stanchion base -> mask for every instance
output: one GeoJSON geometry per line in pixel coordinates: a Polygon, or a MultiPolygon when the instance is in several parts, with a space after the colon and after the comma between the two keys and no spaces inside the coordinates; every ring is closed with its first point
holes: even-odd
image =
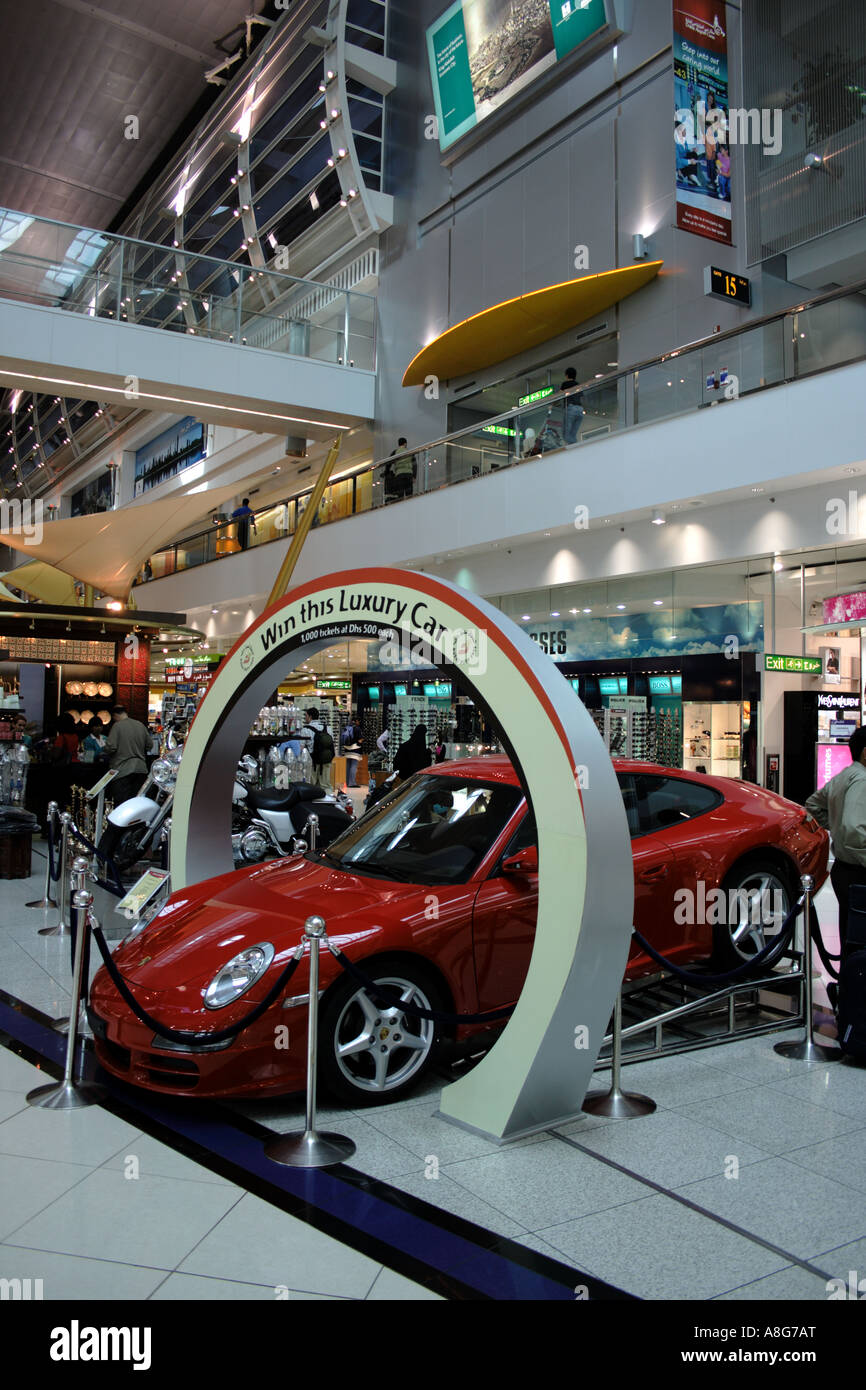
{"type": "Polygon", "coordinates": [[[68,1110],[85,1108],[100,1102],[107,1094],[105,1088],[93,1083],[82,1083],[76,1084],[60,1082],[36,1088],[27,1094],[26,1099],[28,1104],[35,1107],[56,1110],[68,1110]]]}
{"type": "Polygon", "coordinates": [[[604,1093],[595,1093],[588,1096],[584,1101],[582,1109],[585,1113],[616,1118],[626,1118],[643,1116],[656,1112],[657,1104],[650,1098],[638,1093],[626,1093],[620,1090],[604,1093]]]}
{"type": "Polygon", "coordinates": [[[332,1133],[324,1133],[316,1131],[304,1131],[276,1137],[264,1146],[265,1157],[279,1164],[304,1168],[321,1168],[335,1165],[346,1161],[354,1155],[357,1146],[349,1138],[332,1133]]]}
{"type": "Polygon", "coordinates": [[[781,1042],[774,1045],[774,1050],[778,1055],[792,1059],[813,1062],[827,1063],[840,1061],[842,1057],[841,1051],[836,1047],[828,1047],[816,1043],[810,1038],[798,1041],[781,1042]]]}
{"type": "Polygon", "coordinates": [[[25,907],[32,909],[50,909],[56,908],[60,905],[48,896],[40,900],[25,903],[25,907]]]}
{"type": "Polygon", "coordinates": [[[48,937],[63,937],[67,938],[71,936],[71,930],[64,923],[58,923],[56,926],[39,929],[38,935],[48,937]]]}

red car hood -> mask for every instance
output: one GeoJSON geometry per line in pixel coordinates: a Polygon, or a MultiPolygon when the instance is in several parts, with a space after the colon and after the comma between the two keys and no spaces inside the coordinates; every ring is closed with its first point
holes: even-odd
{"type": "Polygon", "coordinates": [[[418,885],[395,884],[335,870],[300,857],[223,875],[172,895],[160,913],[140,935],[117,951],[114,959],[129,982],[157,992],[210,981],[220,968],[244,949],[269,940],[277,949],[274,964],[285,963],[299,943],[307,917],[321,914],[326,920],[329,938],[341,947],[379,931],[383,917],[403,916],[400,908],[418,900],[418,885]]]}

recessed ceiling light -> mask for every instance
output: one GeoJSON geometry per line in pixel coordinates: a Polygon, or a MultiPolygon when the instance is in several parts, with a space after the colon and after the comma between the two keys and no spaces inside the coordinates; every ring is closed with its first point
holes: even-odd
{"type": "Polygon", "coordinates": [[[663,606],[664,600],[653,600],[654,606],[663,606]]]}
{"type": "Polygon", "coordinates": [[[620,611],[624,611],[627,605],[623,604],[618,604],[616,608],[620,611]]]}
{"type": "Polygon", "coordinates": [[[559,611],[552,611],[550,615],[553,618],[557,618],[561,616],[559,611]]]}
{"type": "Polygon", "coordinates": [[[657,525],[662,525],[666,524],[666,519],[660,511],[657,511],[652,518],[652,524],[657,525]]]}
{"type": "Polygon", "coordinates": [[[529,614],[525,614],[523,615],[522,616],[522,621],[528,621],[530,620],[530,616],[529,614]]]}
{"type": "Polygon", "coordinates": [[[592,612],[592,611],[591,607],[587,607],[583,609],[583,613],[588,614],[592,612]]]}
{"type": "Polygon", "coordinates": [[[575,608],[571,608],[573,609],[569,610],[571,615],[576,615],[579,611],[575,608]]]}

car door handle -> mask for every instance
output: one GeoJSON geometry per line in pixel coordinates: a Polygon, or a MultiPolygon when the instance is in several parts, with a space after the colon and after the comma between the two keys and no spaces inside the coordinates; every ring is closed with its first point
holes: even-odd
{"type": "Polygon", "coordinates": [[[656,881],[667,876],[668,872],[668,868],[665,864],[649,868],[640,872],[639,877],[641,881],[650,882],[656,881]]]}

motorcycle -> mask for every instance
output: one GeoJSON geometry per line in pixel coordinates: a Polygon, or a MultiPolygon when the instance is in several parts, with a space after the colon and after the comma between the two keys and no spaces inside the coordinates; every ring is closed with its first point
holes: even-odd
{"type": "Polygon", "coordinates": [[[284,788],[255,789],[251,784],[257,776],[258,769],[254,759],[248,755],[239,764],[233,797],[232,842],[236,862],[259,863],[271,852],[281,857],[309,847],[301,837],[308,833],[310,816],[314,814],[318,817],[316,848],[324,848],[353,823],[354,809],[350,798],[341,791],[329,794],[324,787],[304,781],[291,782],[284,788]]]}
{"type": "Polygon", "coordinates": [[[109,813],[107,826],[98,843],[98,852],[112,859],[120,872],[128,870],[138,861],[148,857],[161,842],[161,835],[171,813],[178,765],[182,754],[181,747],[167,749],[162,757],[155,760],[137,796],[127,799],[109,813]]]}

